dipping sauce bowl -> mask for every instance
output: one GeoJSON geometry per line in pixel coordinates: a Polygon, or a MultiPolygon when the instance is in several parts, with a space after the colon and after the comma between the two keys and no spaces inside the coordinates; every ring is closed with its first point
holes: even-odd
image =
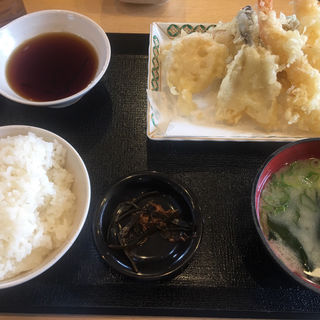
{"type": "MultiPolygon", "coordinates": [[[[63,10],[45,10],[28,14],[14,20],[0,29],[0,94],[11,100],[19,103],[42,107],[54,107],[58,108],[68,106],[74,103],[95,86],[105,73],[109,64],[111,53],[110,43],[106,34],[100,26],[86,16],[74,12],[63,10]],[[7,74],[7,64],[11,56],[15,49],[25,42],[40,35],[50,33],[65,33],[75,35],[88,42],[93,48],[97,57],[97,65],[96,70],[91,79],[85,86],[68,96],[54,100],[40,101],[31,100],[22,96],[9,85],[7,74]]],[[[70,85],[71,80],[66,82],[66,86],[70,85]]],[[[75,79],[78,73],[75,71],[75,79]]],[[[52,75],[57,78],[60,75],[52,75]]]]}

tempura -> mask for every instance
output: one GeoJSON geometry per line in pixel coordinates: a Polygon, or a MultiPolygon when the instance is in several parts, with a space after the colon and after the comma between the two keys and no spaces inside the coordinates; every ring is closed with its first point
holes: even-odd
{"type": "Polygon", "coordinates": [[[278,17],[272,6],[272,0],[258,0],[258,11],[256,12],[249,6],[243,8],[231,22],[217,24],[212,32],[202,33],[183,34],[177,39],[171,41],[162,51],[162,64],[170,94],[178,97],[174,107],[180,110],[180,115],[187,117],[198,116],[208,110],[213,114],[215,123],[224,123],[234,126],[244,121],[249,121],[266,131],[275,130],[297,130],[320,134],[320,9],[317,0],[293,0],[296,16],[286,17],[281,13],[278,17]],[[196,97],[210,92],[211,99],[205,103],[199,104],[196,97]]]}
{"type": "Polygon", "coordinates": [[[179,104],[182,113],[188,115],[190,111],[197,108],[192,100],[192,95],[200,92],[206,89],[217,78],[223,78],[226,71],[228,53],[228,49],[226,45],[216,42],[210,34],[200,34],[194,33],[187,36],[176,39],[172,43],[164,52],[165,58],[164,65],[167,70],[166,78],[171,94],[179,96],[179,104]]]}

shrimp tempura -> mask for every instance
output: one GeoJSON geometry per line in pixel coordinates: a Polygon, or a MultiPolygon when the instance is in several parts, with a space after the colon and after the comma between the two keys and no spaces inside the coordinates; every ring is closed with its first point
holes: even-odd
{"type": "Polygon", "coordinates": [[[320,8],[317,0],[293,0],[294,7],[294,11],[300,23],[299,31],[307,36],[307,41],[303,49],[304,53],[307,55],[309,63],[315,68],[320,70],[320,8]]]}
{"type": "Polygon", "coordinates": [[[266,48],[270,50],[275,55],[279,56],[279,61],[280,67],[285,68],[304,55],[302,48],[306,41],[306,37],[301,35],[298,30],[289,30],[287,31],[283,29],[281,21],[276,17],[276,12],[272,10],[272,0],[258,0],[260,33],[260,36],[266,48]]]}
{"type": "Polygon", "coordinates": [[[288,124],[292,124],[297,123],[299,128],[308,131],[309,129],[305,124],[304,118],[313,111],[317,110],[320,106],[320,97],[319,93],[320,83],[320,74],[318,70],[312,67],[309,62],[302,49],[304,44],[303,37],[305,36],[299,34],[297,30],[293,31],[287,31],[283,29],[281,23],[276,23],[276,15],[272,8],[272,0],[259,0],[259,11],[260,33],[265,45],[274,54],[278,55],[283,64],[287,62],[284,67],[281,77],[283,88],[287,92],[283,92],[284,115],[288,124]],[[295,39],[296,45],[290,56],[288,55],[290,46],[287,44],[294,43],[293,39],[295,39]],[[282,37],[277,37],[280,33],[282,37]],[[303,120],[304,125],[301,125],[303,120]]]}

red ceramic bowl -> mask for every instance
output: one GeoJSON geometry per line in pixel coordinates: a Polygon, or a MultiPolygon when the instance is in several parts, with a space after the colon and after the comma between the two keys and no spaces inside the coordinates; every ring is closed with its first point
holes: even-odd
{"type": "Polygon", "coordinates": [[[302,272],[297,270],[281,257],[279,253],[271,247],[266,234],[263,232],[260,219],[260,214],[259,210],[260,204],[260,197],[264,187],[273,173],[277,172],[280,168],[297,160],[301,160],[311,158],[316,158],[320,159],[320,138],[313,138],[302,140],[287,144],[280,148],[270,155],[260,169],[255,179],[252,190],[251,201],[254,221],[260,237],[265,246],[271,255],[282,268],[291,276],[301,284],[319,293],[320,293],[320,278],[317,284],[310,279],[302,272]]]}

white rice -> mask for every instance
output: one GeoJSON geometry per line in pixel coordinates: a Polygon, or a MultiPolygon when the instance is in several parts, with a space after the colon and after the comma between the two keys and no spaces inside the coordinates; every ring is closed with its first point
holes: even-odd
{"type": "Polygon", "coordinates": [[[7,279],[32,268],[40,264],[50,252],[61,245],[66,239],[70,231],[74,214],[75,195],[71,191],[73,176],[64,169],[66,154],[66,150],[56,141],[52,143],[45,141],[32,133],[27,135],[10,137],[0,139],[0,280],[7,279]]]}

